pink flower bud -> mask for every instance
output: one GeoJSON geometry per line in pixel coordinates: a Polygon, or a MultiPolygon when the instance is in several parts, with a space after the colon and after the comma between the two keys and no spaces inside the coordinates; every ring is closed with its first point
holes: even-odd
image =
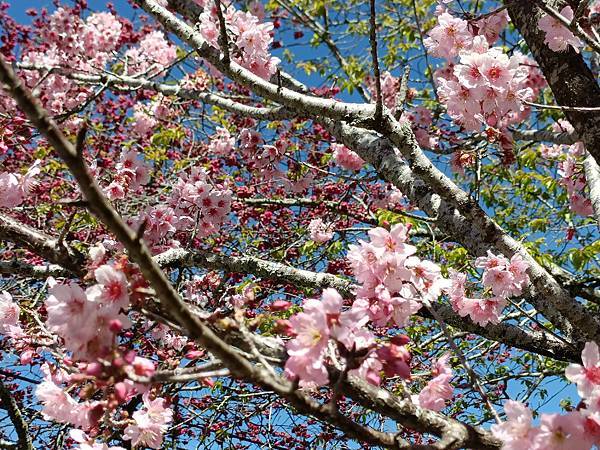
{"type": "Polygon", "coordinates": [[[292,303],[284,300],[276,300],[276,301],[272,303],[269,307],[270,310],[275,312],[278,311],[284,311],[288,309],[292,306],[292,303]]]}
{"type": "Polygon", "coordinates": [[[114,387],[115,393],[115,397],[119,403],[124,403],[127,399],[127,392],[128,390],[126,384],[123,382],[117,382],[114,387]]]}
{"type": "Polygon", "coordinates": [[[30,364],[32,360],[35,353],[33,350],[26,350],[21,354],[20,359],[20,364],[22,365],[26,365],[30,364]]]}
{"type": "Polygon", "coordinates": [[[137,375],[142,376],[150,377],[155,371],[155,367],[153,362],[145,358],[139,357],[135,357],[133,364],[134,370],[137,375]]]}
{"type": "Polygon", "coordinates": [[[95,377],[100,377],[102,373],[102,365],[97,362],[93,362],[87,365],[86,371],[85,371],[87,375],[95,377]]]}
{"type": "Polygon", "coordinates": [[[197,359],[203,356],[204,354],[204,352],[200,350],[192,350],[188,352],[187,352],[185,356],[186,359],[188,359],[192,360],[197,359]]]}
{"type": "Polygon", "coordinates": [[[109,330],[113,333],[117,334],[118,333],[122,330],[123,326],[121,321],[117,319],[114,319],[110,321],[109,326],[109,330]]]}

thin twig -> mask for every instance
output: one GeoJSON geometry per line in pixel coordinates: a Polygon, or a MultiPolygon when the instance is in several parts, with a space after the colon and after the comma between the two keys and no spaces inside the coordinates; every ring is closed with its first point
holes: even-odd
{"type": "Polygon", "coordinates": [[[555,105],[549,105],[541,104],[523,100],[522,102],[527,105],[530,106],[542,109],[559,110],[565,111],[588,112],[596,112],[600,111],[600,107],[567,106],[555,105]]]}
{"type": "Polygon", "coordinates": [[[229,64],[230,62],[229,44],[228,42],[226,22],[223,13],[221,5],[221,0],[214,0],[220,28],[219,41],[219,45],[223,53],[223,57],[222,60],[224,64],[229,64]]]}
{"type": "Polygon", "coordinates": [[[374,120],[378,123],[382,117],[383,103],[381,88],[381,77],[378,58],[376,27],[376,15],[375,0],[370,0],[370,40],[372,61],[375,81],[376,93],[376,106],[374,120]]]}
{"type": "Polygon", "coordinates": [[[442,330],[446,337],[447,341],[461,362],[467,372],[475,390],[477,390],[487,407],[497,423],[501,423],[501,420],[497,412],[493,406],[487,394],[483,389],[476,374],[465,357],[461,349],[456,344],[453,337],[448,330],[444,320],[443,319],[432,306],[428,299],[423,298],[422,301],[431,314],[439,323],[442,330]]]}
{"type": "Polygon", "coordinates": [[[590,2],[590,0],[580,0],[580,2],[574,14],[573,18],[571,22],[573,24],[577,24],[579,21],[583,16],[590,2]]]}
{"type": "Polygon", "coordinates": [[[408,92],[408,84],[410,72],[410,65],[407,64],[404,70],[398,94],[396,100],[396,109],[394,115],[395,119],[399,121],[404,111],[408,92]]]}

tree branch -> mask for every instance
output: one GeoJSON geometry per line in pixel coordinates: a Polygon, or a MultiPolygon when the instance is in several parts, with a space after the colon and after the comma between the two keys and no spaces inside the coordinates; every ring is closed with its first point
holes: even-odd
{"type": "Polygon", "coordinates": [[[2,405],[7,411],[18,437],[18,441],[16,447],[19,450],[32,450],[34,449],[29,432],[27,421],[23,416],[19,407],[12,394],[0,379],[0,400],[2,400],[2,405]]]}
{"type": "Polygon", "coordinates": [[[51,70],[63,76],[82,83],[94,85],[103,84],[118,90],[126,90],[124,86],[137,89],[141,88],[151,90],[168,96],[172,95],[184,100],[197,100],[207,104],[217,106],[236,114],[261,120],[281,120],[295,118],[297,114],[281,106],[271,107],[256,107],[243,104],[209,92],[201,92],[183,87],[179,85],[172,85],[149,80],[122,75],[104,73],[95,75],[74,72],[69,69],[57,67],[48,68],[43,66],[27,64],[19,64],[18,67],[23,70],[29,70],[44,71],[51,70]]]}
{"type": "Polygon", "coordinates": [[[83,256],[64,242],[59,247],[58,240],[44,234],[8,216],[0,213],[0,240],[7,240],[21,245],[29,249],[33,252],[51,262],[59,265],[73,273],[79,276],[82,275],[83,256]]]}
{"type": "Polygon", "coordinates": [[[583,165],[586,179],[589,190],[590,198],[595,218],[600,229],[600,167],[596,161],[588,151],[585,157],[583,165]]]}

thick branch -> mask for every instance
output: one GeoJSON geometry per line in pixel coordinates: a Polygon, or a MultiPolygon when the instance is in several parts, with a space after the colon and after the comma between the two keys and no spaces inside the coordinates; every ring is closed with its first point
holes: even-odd
{"type": "Polygon", "coordinates": [[[570,145],[574,144],[580,140],[575,133],[565,132],[557,132],[545,130],[514,130],[512,133],[514,139],[519,140],[542,142],[549,142],[562,145],[570,145]]]}
{"type": "MultiPolygon", "coordinates": [[[[356,287],[349,281],[335,275],[324,273],[318,273],[292,267],[279,263],[263,260],[259,258],[248,256],[241,257],[220,255],[204,251],[188,251],[181,249],[171,249],[155,257],[156,261],[163,267],[175,266],[200,267],[234,273],[251,274],[257,277],[273,280],[291,285],[315,289],[334,288],[346,298],[351,298],[356,287]]],[[[470,319],[461,317],[457,314],[447,305],[433,302],[432,307],[441,318],[448,324],[458,329],[479,335],[506,345],[553,358],[570,362],[579,360],[579,351],[572,347],[544,332],[528,332],[518,327],[503,323],[481,327],[474,323],[470,319]]],[[[418,313],[427,318],[434,318],[424,309],[418,313]]]]}
{"type": "MultiPolygon", "coordinates": [[[[427,183],[405,163],[391,141],[359,128],[339,122],[320,120],[336,138],[373,165],[381,177],[392,183],[418,207],[432,217],[436,217],[436,225],[454,240],[460,243],[475,256],[485,255],[488,250],[502,253],[509,257],[517,253],[521,254],[530,265],[530,275],[533,285],[527,294],[536,308],[561,329],[569,335],[572,326],[578,330],[587,330],[591,336],[600,336],[600,328],[594,319],[557,282],[526,250],[523,245],[511,237],[486,215],[476,203],[460,194],[459,201],[450,201],[433,192],[431,184],[427,183]]],[[[397,138],[398,144],[408,148],[407,153],[416,150],[418,146],[410,130],[402,129],[394,132],[406,134],[404,142],[397,138]]],[[[421,155],[416,155],[421,172],[432,166],[429,161],[423,162],[421,155]]]]}
{"type": "Polygon", "coordinates": [[[212,64],[219,70],[234,81],[247,86],[252,86],[253,91],[266,98],[293,109],[298,112],[309,115],[316,115],[338,119],[364,121],[372,118],[375,110],[374,105],[340,102],[336,100],[320,98],[300,93],[267,81],[241,66],[235,62],[224,63],[220,57],[220,52],[209,44],[201,35],[166,9],[160,6],[154,0],[135,0],[135,3],[154,16],[171,32],[197,50],[198,54],[212,64]]]}
{"type": "Polygon", "coordinates": [[[29,249],[33,252],[51,262],[59,265],[67,269],[74,274],[78,275],[82,275],[82,265],[83,257],[72,248],[63,243],[63,245],[58,246],[58,240],[44,234],[6,215],[0,214],[0,240],[10,241],[23,246],[29,249]]]}
{"type": "Polygon", "coordinates": [[[55,277],[68,277],[73,274],[61,266],[56,264],[42,265],[35,265],[27,264],[16,260],[14,261],[0,261],[0,274],[4,275],[21,276],[44,279],[50,276],[55,277]]]}

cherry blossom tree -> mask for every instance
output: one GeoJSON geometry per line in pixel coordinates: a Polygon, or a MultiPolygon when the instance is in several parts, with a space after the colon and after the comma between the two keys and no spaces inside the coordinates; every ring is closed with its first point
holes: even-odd
{"type": "Polygon", "coordinates": [[[430,0],[308,1],[138,0],[104,5],[84,0],[55,0],[51,8],[25,9],[18,1],[0,3],[0,265],[0,449],[68,448],[90,450],[214,448],[547,449],[583,450],[600,447],[600,85],[600,0],[430,0]]]}

